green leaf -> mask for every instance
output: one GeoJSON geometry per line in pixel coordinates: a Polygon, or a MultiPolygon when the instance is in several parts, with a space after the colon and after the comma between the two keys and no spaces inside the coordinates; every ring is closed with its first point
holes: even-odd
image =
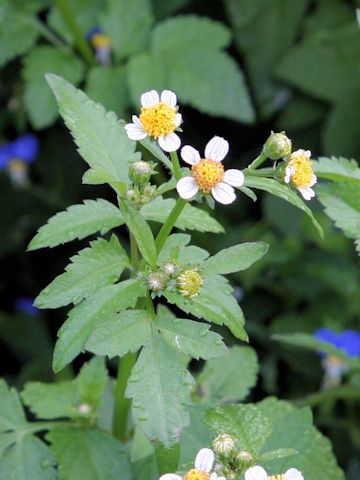
{"type": "Polygon", "coordinates": [[[108,381],[108,373],[105,364],[104,358],[94,357],[91,360],[83,365],[76,379],[76,383],[80,398],[82,403],[84,403],[90,406],[95,410],[100,406],[108,381]]]}
{"type": "Polygon", "coordinates": [[[86,345],[86,349],[98,355],[106,355],[110,358],[117,356],[121,357],[128,352],[135,352],[148,343],[151,332],[150,318],[145,310],[129,310],[114,314],[109,316],[98,321],[88,339],[86,345]]]}
{"type": "Polygon", "coordinates": [[[77,426],[53,430],[46,436],[51,443],[51,449],[56,460],[59,464],[58,473],[59,480],[78,480],[82,479],[93,480],[130,480],[130,467],[126,455],[125,447],[117,440],[107,433],[100,430],[89,428],[84,428],[80,429],[77,426]]]}
{"type": "Polygon", "coordinates": [[[233,346],[229,349],[228,354],[219,359],[206,362],[205,366],[198,378],[198,381],[201,386],[201,390],[205,398],[211,402],[237,402],[242,400],[248,395],[249,391],[257,383],[258,363],[256,353],[252,348],[248,347],[233,346]]]}
{"type": "Polygon", "coordinates": [[[312,161],[315,173],[319,177],[328,179],[334,181],[339,181],[356,182],[360,181],[360,169],[357,162],[351,158],[351,160],[341,157],[337,158],[333,156],[332,158],[325,157],[321,157],[316,161],[312,161]]]}
{"type": "Polygon", "coordinates": [[[160,442],[156,442],[155,450],[156,458],[156,462],[159,470],[158,474],[165,474],[170,471],[174,471],[177,470],[179,460],[180,450],[180,444],[177,442],[170,446],[166,446],[160,442]]]}
{"type": "Polygon", "coordinates": [[[322,228],[314,216],[311,210],[301,199],[297,193],[287,186],[282,184],[275,180],[267,178],[256,177],[254,176],[246,175],[245,180],[245,185],[252,188],[263,190],[276,196],[281,198],[286,201],[295,206],[307,214],[310,218],[314,226],[322,239],[324,235],[322,228]]]}
{"type": "Polygon", "coordinates": [[[153,22],[153,17],[151,9],[151,4],[149,0],[108,0],[106,9],[101,18],[101,24],[105,32],[111,37],[112,47],[118,60],[133,54],[146,49],[149,41],[150,33],[150,28],[153,22]]]}
{"type": "Polygon", "coordinates": [[[207,359],[219,357],[226,353],[227,349],[220,335],[209,330],[210,326],[206,324],[193,321],[188,319],[172,318],[161,316],[156,317],[155,324],[166,341],[176,350],[192,357],[198,360],[200,358],[207,359]]]}
{"type": "Polygon", "coordinates": [[[53,363],[53,368],[55,372],[59,372],[81,352],[84,350],[87,341],[93,329],[100,320],[129,307],[134,307],[138,298],[144,296],[146,292],[145,286],[141,280],[127,280],[115,285],[111,285],[104,287],[87,299],[78,305],[69,312],[68,318],[58,332],[58,340],[55,347],[53,363]]]}
{"type": "Polygon", "coordinates": [[[0,432],[3,432],[16,429],[16,428],[26,424],[26,420],[21,404],[17,391],[13,388],[9,388],[4,380],[0,378],[0,402],[2,407],[0,410],[0,432]]]}
{"type": "Polygon", "coordinates": [[[65,268],[66,272],[54,279],[39,295],[35,300],[35,305],[39,308],[56,308],[67,305],[71,303],[77,304],[83,299],[90,296],[102,287],[106,285],[116,283],[125,267],[129,266],[130,262],[128,257],[115,235],[113,235],[110,240],[100,239],[90,242],[90,246],[82,250],[75,256],[71,257],[71,263],[65,268]]]}
{"type": "Polygon", "coordinates": [[[201,266],[201,272],[204,274],[228,274],[249,268],[253,263],[261,258],[265,255],[268,249],[268,244],[261,242],[246,243],[240,244],[222,250],[215,255],[206,260],[201,266]]]}
{"type": "Polygon", "coordinates": [[[167,261],[175,261],[185,265],[199,265],[209,256],[208,252],[196,246],[188,245],[191,239],[191,236],[187,234],[172,234],[167,239],[158,257],[157,262],[159,266],[167,261]]]}
{"type": "Polygon", "coordinates": [[[225,432],[235,437],[240,447],[252,454],[256,454],[260,452],[267,439],[271,433],[271,424],[267,418],[261,412],[257,407],[251,404],[244,405],[240,404],[237,405],[230,405],[210,410],[205,414],[205,419],[208,424],[217,435],[225,432]]]}
{"type": "Polygon", "coordinates": [[[141,214],[133,207],[129,203],[122,199],[119,199],[119,203],[121,211],[128,226],[130,231],[134,236],[140,251],[145,260],[153,267],[155,267],[157,254],[154,238],[151,229],[141,214]]]}
{"type": "Polygon", "coordinates": [[[49,219],[47,224],[41,227],[28,246],[29,251],[47,247],[53,247],[76,239],[80,239],[93,234],[99,231],[103,235],[113,228],[123,224],[124,220],[119,209],[109,202],[103,199],[95,200],[84,200],[84,204],[70,206],[66,211],[60,212],[49,219]]]}
{"type": "Polygon", "coordinates": [[[34,128],[40,129],[51,125],[57,117],[58,113],[55,101],[47,85],[44,77],[47,72],[55,73],[64,77],[74,84],[80,82],[84,71],[84,67],[81,61],[73,55],[66,53],[49,46],[40,46],[34,48],[24,59],[24,66],[23,75],[25,82],[25,89],[24,98],[25,106],[31,122],[34,128]]]}
{"type": "Polygon", "coordinates": [[[104,108],[89,99],[84,92],[79,90],[62,78],[49,73],[46,78],[59,104],[60,112],[78,147],[79,152],[92,169],[93,173],[103,178],[99,183],[128,182],[128,162],[139,160],[140,154],[135,152],[136,143],[128,138],[123,123],[119,122],[113,112],[106,113],[104,108]]]}
{"type": "MultiPolygon", "coordinates": [[[[139,141],[140,144],[159,160],[167,167],[170,172],[173,172],[173,168],[172,163],[165,153],[163,151],[156,142],[152,140],[148,137],[144,139],[139,141]]],[[[160,185],[159,190],[161,190],[161,186],[160,185]]]]}
{"type": "Polygon", "coordinates": [[[144,431],[150,439],[157,439],[166,445],[172,444],[177,440],[182,428],[188,424],[189,418],[186,407],[190,402],[190,394],[189,385],[193,383],[193,379],[174,351],[163,341],[159,333],[153,331],[151,342],[143,348],[129,378],[126,395],[132,399],[132,409],[134,420],[144,431]]]}
{"type": "MultiPolygon", "coordinates": [[[[188,229],[203,232],[221,233],[225,231],[222,226],[205,211],[187,204],[183,210],[180,216],[175,223],[175,227],[185,230],[188,229]]],[[[176,202],[174,199],[164,199],[158,196],[157,198],[143,206],[140,211],[146,220],[164,223],[174,206],[176,202]]]]}
{"type": "Polygon", "coordinates": [[[182,310],[199,318],[203,318],[208,321],[220,325],[226,325],[236,337],[242,340],[248,340],[247,335],[243,327],[244,323],[244,316],[238,304],[232,294],[232,289],[224,277],[217,276],[209,276],[204,278],[204,282],[201,288],[199,295],[189,300],[177,293],[165,292],[164,295],[170,303],[176,304],[182,310]]]}

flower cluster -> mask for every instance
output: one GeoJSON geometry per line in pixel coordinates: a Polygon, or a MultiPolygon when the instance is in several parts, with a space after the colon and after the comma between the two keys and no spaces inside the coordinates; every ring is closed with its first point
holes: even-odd
{"type": "Polygon", "coordinates": [[[225,477],[219,477],[216,472],[211,472],[213,468],[214,460],[215,456],[213,450],[206,448],[202,448],[198,453],[195,460],[195,468],[190,470],[183,476],[178,475],[174,473],[170,473],[162,475],[159,480],[226,480],[225,477]]]}
{"type": "Polygon", "coordinates": [[[29,184],[28,175],[28,164],[32,163],[37,158],[39,147],[39,142],[36,136],[32,134],[26,134],[21,136],[12,142],[10,142],[0,147],[0,170],[8,170],[12,182],[14,186],[25,187],[29,184]]]}
{"type": "Polygon", "coordinates": [[[308,150],[299,149],[291,154],[288,159],[285,170],[285,175],[284,179],[285,183],[293,185],[301,194],[305,200],[309,200],[315,196],[315,191],[311,188],[317,183],[317,178],[313,171],[313,170],[310,158],[312,153],[308,150]]]}

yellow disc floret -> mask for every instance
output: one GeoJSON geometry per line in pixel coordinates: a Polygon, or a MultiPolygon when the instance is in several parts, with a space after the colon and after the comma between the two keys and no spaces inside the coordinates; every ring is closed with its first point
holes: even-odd
{"type": "Polygon", "coordinates": [[[95,48],[109,48],[111,45],[111,40],[109,36],[105,34],[101,33],[95,33],[91,38],[91,42],[95,48]]]}
{"type": "Polygon", "coordinates": [[[308,157],[309,156],[303,155],[295,155],[297,156],[292,155],[289,162],[287,166],[292,168],[293,172],[291,176],[291,180],[294,185],[299,188],[304,188],[309,186],[312,184],[313,172],[312,163],[308,157]]]}
{"type": "Polygon", "coordinates": [[[276,475],[273,475],[268,477],[268,480],[287,480],[285,476],[286,475],[280,474],[276,475]]]}
{"type": "Polygon", "coordinates": [[[202,278],[196,270],[192,270],[184,270],[178,277],[176,282],[178,290],[180,294],[187,298],[192,298],[198,295],[203,282],[202,278]]]}
{"type": "Polygon", "coordinates": [[[210,476],[209,474],[203,471],[195,470],[197,469],[193,469],[189,471],[188,472],[184,477],[184,480],[209,480],[210,476]]]}
{"type": "Polygon", "coordinates": [[[200,161],[191,167],[194,179],[196,183],[203,193],[209,193],[211,189],[224,179],[224,168],[222,163],[214,160],[206,159],[201,159],[200,161]]]}
{"type": "Polygon", "coordinates": [[[156,139],[161,136],[165,136],[172,132],[177,128],[176,124],[175,119],[177,111],[176,108],[171,107],[163,102],[162,102],[150,107],[142,107],[140,117],[139,117],[144,129],[148,134],[150,136],[156,139]]]}

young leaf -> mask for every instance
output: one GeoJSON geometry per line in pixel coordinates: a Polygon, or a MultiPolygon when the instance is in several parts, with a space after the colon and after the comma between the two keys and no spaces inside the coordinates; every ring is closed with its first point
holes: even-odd
{"type": "Polygon", "coordinates": [[[119,278],[124,268],[128,266],[130,262],[128,257],[115,235],[113,235],[110,240],[100,239],[90,242],[90,246],[82,250],[75,256],[71,257],[71,263],[66,268],[66,272],[54,279],[39,295],[35,300],[35,305],[39,308],[56,308],[67,305],[70,303],[78,304],[82,299],[90,296],[102,287],[109,284],[115,283],[119,278]]]}
{"type": "Polygon", "coordinates": [[[351,158],[351,160],[341,157],[330,157],[332,158],[325,157],[321,157],[316,161],[312,161],[314,169],[317,176],[334,181],[360,182],[360,169],[357,162],[351,158]]]}
{"type": "Polygon", "coordinates": [[[151,229],[141,214],[136,211],[131,205],[122,199],[119,199],[119,203],[122,213],[131,233],[133,234],[137,242],[138,247],[145,260],[153,267],[155,267],[157,253],[154,238],[151,229]]]}
{"type": "Polygon", "coordinates": [[[134,307],[138,298],[144,296],[146,292],[145,286],[141,280],[137,280],[131,279],[115,285],[111,285],[104,287],[70,311],[68,318],[58,332],[58,340],[55,347],[53,363],[53,368],[55,372],[59,372],[81,352],[85,349],[86,343],[96,323],[103,318],[127,308],[134,307]]]}
{"type": "MultiPolygon", "coordinates": [[[[185,230],[188,229],[203,232],[221,233],[225,231],[222,226],[205,211],[187,204],[175,224],[175,227],[185,230]]],[[[174,199],[165,199],[158,197],[142,207],[140,211],[146,220],[164,223],[176,203],[174,199]]]]}
{"type": "Polygon", "coordinates": [[[99,231],[103,235],[113,228],[123,224],[124,220],[119,209],[109,202],[103,199],[95,200],[84,200],[84,204],[70,206],[67,210],[58,213],[49,219],[47,224],[41,227],[28,246],[28,251],[34,250],[46,247],[53,247],[76,239],[80,239],[93,234],[99,231]]]}
{"type": "Polygon", "coordinates": [[[130,467],[127,459],[125,447],[117,440],[106,432],[93,428],[79,428],[75,426],[73,427],[61,428],[53,430],[47,434],[47,438],[51,443],[51,450],[56,460],[59,464],[58,471],[58,476],[59,480],[78,480],[82,479],[95,480],[131,480],[130,467]]]}
{"type": "Polygon", "coordinates": [[[83,365],[76,379],[77,390],[78,390],[81,403],[89,405],[95,410],[99,407],[105,391],[108,381],[108,373],[105,364],[104,358],[98,357],[93,357],[91,360],[83,365]]]}
{"type": "Polygon", "coordinates": [[[103,183],[121,182],[125,183],[129,181],[128,176],[128,162],[139,160],[140,154],[135,152],[136,143],[128,138],[123,123],[119,122],[113,112],[106,113],[104,108],[89,99],[84,92],[79,90],[62,78],[52,74],[47,74],[46,78],[55,95],[60,108],[60,112],[78,147],[79,152],[95,173],[103,177],[103,183]]]}
{"type": "Polygon", "coordinates": [[[253,263],[261,258],[268,251],[268,244],[261,242],[254,242],[250,243],[245,243],[236,245],[220,251],[215,255],[206,260],[201,266],[201,272],[205,274],[228,274],[249,268],[253,263]]]}
{"type": "Polygon", "coordinates": [[[159,333],[153,331],[150,343],[143,348],[129,378],[126,395],[133,399],[132,410],[135,422],[140,425],[150,439],[157,439],[166,445],[171,445],[177,440],[182,428],[188,424],[189,418],[186,407],[190,402],[190,393],[189,386],[193,381],[191,376],[174,351],[163,341],[159,333]]]}
{"type": "Polygon", "coordinates": [[[9,388],[4,380],[0,378],[0,402],[2,407],[0,410],[0,432],[3,432],[11,430],[15,430],[16,428],[26,424],[26,420],[21,404],[19,397],[15,389],[9,388]]]}
{"type": "Polygon", "coordinates": [[[205,250],[193,245],[187,246],[191,239],[191,236],[187,234],[172,234],[167,239],[158,257],[157,261],[158,265],[161,265],[167,261],[177,261],[181,264],[198,265],[208,258],[209,253],[205,250]]]}

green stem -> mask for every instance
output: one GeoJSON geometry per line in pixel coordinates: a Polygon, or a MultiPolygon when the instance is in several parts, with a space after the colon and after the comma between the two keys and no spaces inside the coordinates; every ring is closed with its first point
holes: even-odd
{"type": "Polygon", "coordinates": [[[187,202],[179,197],[176,203],[169,215],[167,219],[160,230],[155,240],[158,254],[160,252],[164,244],[176,222],[185,206],[187,202]]]}
{"type": "Polygon", "coordinates": [[[66,53],[70,53],[70,48],[57,37],[48,27],[37,18],[34,18],[33,21],[34,26],[35,26],[41,35],[47,40],[55,47],[60,50],[66,53]]]}
{"type": "Polygon", "coordinates": [[[93,53],[89,45],[86,40],[84,35],[82,31],[79,27],[75,19],[75,16],[70,5],[69,0],[55,0],[55,3],[58,8],[65,23],[72,35],[74,39],[76,46],[86,62],[90,65],[94,65],[94,60],[93,53]]]}
{"type": "Polygon", "coordinates": [[[249,167],[243,170],[243,171],[245,175],[248,173],[252,176],[256,176],[269,177],[269,176],[273,177],[274,175],[274,169],[271,167],[267,168],[263,168],[258,170],[250,169],[249,167]]]}
{"type": "Polygon", "coordinates": [[[136,240],[133,234],[130,232],[129,236],[130,238],[130,250],[132,263],[134,271],[135,272],[137,272],[139,268],[139,252],[136,240]]]}
{"type": "Polygon", "coordinates": [[[177,153],[175,150],[174,152],[170,152],[170,156],[172,163],[174,176],[176,180],[177,180],[181,179],[182,175],[181,173],[181,169],[177,153]]]}
{"type": "Polygon", "coordinates": [[[314,406],[320,404],[325,401],[329,400],[344,399],[352,399],[356,400],[360,399],[360,390],[354,387],[342,386],[333,388],[314,393],[309,395],[304,398],[295,400],[294,403],[298,406],[314,406]]]}
{"type": "Polygon", "coordinates": [[[267,158],[267,157],[262,151],[259,156],[246,168],[249,169],[255,169],[259,167],[267,158]]]}

